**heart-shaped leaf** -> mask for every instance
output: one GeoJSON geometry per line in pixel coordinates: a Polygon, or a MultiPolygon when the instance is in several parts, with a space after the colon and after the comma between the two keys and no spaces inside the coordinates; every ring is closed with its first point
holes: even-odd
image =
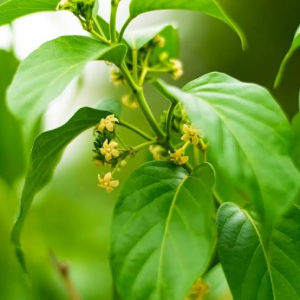
{"type": "Polygon", "coordinates": [[[283,76],[285,70],[289,60],[293,54],[300,46],[300,26],[299,26],[295,34],[294,39],[290,48],[288,52],[284,58],[282,62],[276,78],[274,86],[277,87],[279,86],[283,76]]]}
{"type": "Polygon", "coordinates": [[[182,300],[195,280],[203,274],[211,258],[215,240],[215,229],[213,220],[214,210],[212,195],[212,188],[214,184],[214,173],[212,167],[208,164],[202,164],[189,175],[182,167],[168,162],[151,162],[144,165],[133,173],[127,182],[119,198],[114,214],[112,231],[111,254],[111,262],[114,280],[117,290],[122,300],[137,300],[141,299],[158,300],[182,300]]]}
{"type": "Polygon", "coordinates": [[[19,63],[14,54],[0,49],[0,68],[4,72],[0,72],[0,139],[1,143],[0,152],[0,177],[10,184],[21,175],[24,170],[25,165],[23,148],[21,130],[21,125],[11,114],[7,108],[5,93],[18,67],[19,63]]]}
{"type": "Polygon", "coordinates": [[[243,32],[227,14],[224,10],[216,0],[195,0],[191,1],[181,0],[146,0],[132,0],[130,6],[130,18],[131,20],[143,13],[156,10],[174,9],[179,10],[187,10],[198,11],[204,13],[208,15],[216,18],[226,23],[237,33],[241,40],[244,48],[246,48],[246,39],[243,32]]]}
{"type": "Polygon", "coordinates": [[[37,12],[48,11],[54,11],[59,1],[60,0],[42,0],[44,1],[36,0],[2,0],[0,3],[0,25],[8,24],[17,18],[33,13],[37,12]]]}
{"type": "Polygon", "coordinates": [[[207,157],[216,169],[217,179],[217,191],[223,201],[233,201],[231,194],[235,193],[245,200],[244,202],[250,204],[249,209],[255,208],[261,215],[269,232],[275,219],[287,209],[295,199],[299,189],[300,178],[299,173],[294,166],[290,157],[290,126],[286,117],[276,102],[267,90],[254,84],[243,83],[224,74],[218,73],[210,73],[187,84],[182,91],[174,87],[168,86],[163,87],[184,104],[187,113],[191,121],[199,129],[203,130],[207,137],[210,144],[207,157]],[[223,186],[224,181],[231,184],[223,186]]]}
{"type": "Polygon", "coordinates": [[[80,74],[87,63],[96,60],[102,60],[109,61],[117,65],[121,64],[126,53],[126,45],[109,46],[91,38],[80,36],[64,36],[46,43],[27,57],[21,64],[11,86],[8,91],[8,105],[14,114],[25,123],[28,134],[39,116],[43,113],[49,103],[57,97],[64,89],[71,80],[80,74]]]}
{"type": "Polygon", "coordinates": [[[261,235],[261,225],[246,212],[232,203],[225,203],[220,208],[218,212],[218,244],[219,256],[233,295],[234,299],[243,300],[248,300],[259,299],[263,300],[294,299],[300,299],[300,211],[299,207],[295,206],[275,225],[271,238],[267,246],[263,242],[263,238],[261,235]]]}
{"type": "Polygon", "coordinates": [[[59,162],[63,152],[67,145],[81,133],[87,129],[97,124],[100,120],[110,114],[109,112],[85,107],[76,112],[72,118],[64,125],[56,129],[43,133],[36,138],[31,152],[29,165],[25,183],[22,193],[21,200],[21,205],[19,215],[13,229],[11,238],[16,248],[16,252],[19,260],[24,270],[26,270],[26,267],[23,252],[21,248],[20,237],[21,231],[33,200],[35,196],[51,179],[56,167],[59,162]]]}

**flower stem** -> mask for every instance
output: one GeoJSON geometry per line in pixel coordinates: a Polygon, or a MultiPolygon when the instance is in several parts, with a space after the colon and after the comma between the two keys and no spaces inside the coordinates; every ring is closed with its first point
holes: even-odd
{"type": "Polygon", "coordinates": [[[116,25],[117,13],[119,2],[119,0],[111,0],[111,7],[110,24],[110,38],[112,43],[118,42],[117,41],[116,25]]]}
{"type": "Polygon", "coordinates": [[[163,132],[157,123],[148,105],[145,98],[143,88],[137,85],[133,79],[125,63],[123,63],[120,67],[121,70],[128,84],[132,90],[135,95],[139,105],[144,115],[152,129],[160,140],[164,140],[165,136],[163,132]]]}
{"type": "Polygon", "coordinates": [[[152,137],[138,128],[133,125],[123,121],[122,121],[118,124],[120,125],[128,129],[129,129],[139,135],[147,140],[151,141],[154,138],[152,137]]]}

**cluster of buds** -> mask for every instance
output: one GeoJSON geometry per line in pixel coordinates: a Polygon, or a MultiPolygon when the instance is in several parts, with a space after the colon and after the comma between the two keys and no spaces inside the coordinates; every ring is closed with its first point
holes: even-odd
{"type": "Polygon", "coordinates": [[[170,160],[179,164],[180,165],[185,164],[189,159],[189,157],[184,155],[185,154],[185,150],[189,145],[193,145],[196,146],[200,144],[201,151],[205,151],[209,144],[205,144],[203,140],[203,133],[194,126],[196,125],[190,125],[184,124],[182,130],[184,134],[181,136],[181,140],[185,142],[184,146],[173,153],[169,151],[170,156],[170,160]]]}
{"type": "Polygon", "coordinates": [[[181,61],[177,59],[172,59],[168,62],[170,63],[170,67],[171,71],[170,70],[171,75],[174,80],[178,80],[183,74],[183,66],[181,61]]]}
{"type": "Polygon", "coordinates": [[[89,31],[92,30],[93,26],[93,18],[97,16],[98,10],[98,0],[61,0],[58,4],[56,8],[58,10],[67,10],[73,13],[80,21],[84,29],[89,31]]]}
{"type": "MultiPolygon", "coordinates": [[[[120,158],[120,152],[118,149],[118,143],[113,140],[116,136],[115,130],[115,126],[119,121],[114,115],[110,115],[105,118],[102,118],[99,123],[96,127],[94,131],[95,138],[94,145],[94,159],[97,165],[101,165],[108,167],[113,167],[117,168],[119,162],[123,158],[120,158]]],[[[106,189],[107,192],[111,192],[116,187],[120,184],[117,180],[113,180],[112,176],[112,172],[108,172],[102,179],[101,175],[98,175],[99,187],[106,189]]]]}
{"type": "Polygon", "coordinates": [[[162,146],[158,145],[151,145],[149,148],[149,150],[152,155],[154,160],[164,160],[167,156],[168,154],[166,150],[162,146]]]}
{"type": "Polygon", "coordinates": [[[203,281],[201,278],[197,280],[196,281],[192,287],[188,295],[185,299],[186,300],[203,300],[206,294],[207,295],[209,292],[209,285],[203,282],[203,281]]]}
{"type": "MultiPolygon", "coordinates": [[[[181,133],[182,126],[186,123],[188,122],[188,117],[181,103],[178,103],[174,110],[172,117],[171,124],[171,128],[174,132],[179,133],[181,133]]],[[[167,124],[168,110],[165,110],[160,118],[160,125],[163,130],[165,130],[167,124]]]]}
{"type": "Polygon", "coordinates": [[[126,82],[124,77],[122,73],[121,73],[119,69],[113,68],[112,70],[111,68],[110,77],[110,81],[114,86],[119,87],[123,85],[125,85],[126,82]]]}
{"type": "Polygon", "coordinates": [[[137,109],[139,106],[137,102],[136,97],[132,94],[127,94],[122,97],[122,103],[127,107],[133,109],[137,109]]]}

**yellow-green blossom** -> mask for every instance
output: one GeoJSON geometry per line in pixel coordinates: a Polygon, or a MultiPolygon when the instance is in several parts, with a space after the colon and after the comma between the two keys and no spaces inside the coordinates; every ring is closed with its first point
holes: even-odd
{"type": "Polygon", "coordinates": [[[118,157],[119,156],[119,152],[116,148],[118,145],[119,144],[113,141],[112,140],[109,144],[108,141],[107,139],[106,139],[103,145],[103,146],[100,150],[101,154],[105,156],[105,160],[108,161],[112,160],[114,157],[118,157]]]}
{"type": "Polygon", "coordinates": [[[180,139],[186,142],[190,141],[193,145],[197,145],[199,141],[200,138],[202,138],[203,133],[199,130],[193,125],[190,126],[186,124],[183,125],[183,129],[184,135],[180,139]]]}
{"type": "Polygon", "coordinates": [[[120,121],[113,115],[110,115],[105,118],[106,119],[102,118],[99,125],[98,126],[98,130],[101,132],[103,132],[105,128],[106,129],[111,132],[115,131],[114,130],[115,123],[120,121]]]}
{"type": "Polygon", "coordinates": [[[110,172],[106,174],[103,179],[102,179],[100,175],[98,175],[98,180],[99,182],[98,186],[104,189],[106,189],[106,191],[110,193],[111,192],[119,185],[119,181],[117,180],[112,180],[112,173],[110,172]]]}
{"type": "Polygon", "coordinates": [[[172,59],[170,60],[171,68],[171,74],[173,79],[176,80],[180,78],[183,74],[183,66],[181,61],[177,59],[172,59]]]}
{"type": "Polygon", "coordinates": [[[170,161],[176,162],[180,165],[185,164],[189,159],[189,157],[188,156],[184,156],[184,151],[183,149],[179,149],[174,152],[176,153],[171,153],[171,151],[169,151],[169,153],[171,157],[170,161]]]}

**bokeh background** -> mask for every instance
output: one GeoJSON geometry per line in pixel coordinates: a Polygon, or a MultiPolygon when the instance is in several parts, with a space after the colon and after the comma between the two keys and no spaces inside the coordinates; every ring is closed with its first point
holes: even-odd
{"type": "MultiPolygon", "coordinates": [[[[37,196],[28,217],[23,233],[22,239],[31,280],[31,287],[28,283],[16,260],[10,240],[10,232],[18,209],[20,193],[24,178],[29,141],[23,141],[19,125],[5,109],[5,88],[11,75],[9,70],[17,67],[17,59],[21,60],[43,43],[62,35],[85,34],[76,19],[67,12],[33,14],[16,21],[10,26],[0,27],[0,48],[8,50],[13,49],[17,58],[13,61],[7,59],[6,52],[0,50],[0,237],[1,241],[0,254],[0,300],[59,300],[68,299],[67,293],[60,277],[49,256],[52,250],[61,261],[66,261],[70,267],[72,280],[82,298],[87,300],[112,299],[112,283],[108,260],[109,246],[109,237],[111,218],[118,194],[118,190],[109,195],[97,187],[97,175],[99,171],[92,161],[92,130],[88,131],[75,140],[67,149],[51,183],[37,196]]],[[[130,29],[161,23],[171,22],[177,24],[180,31],[181,47],[181,58],[184,64],[185,74],[175,85],[181,86],[187,82],[208,72],[217,71],[224,72],[243,81],[257,83],[269,89],[291,119],[298,110],[298,100],[300,85],[300,50],[293,56],[288,65],[281,85],[276,91],[272,87],[281,61],[289,48],[295,32],[300,22],[300,0],[219,0],[227,11],[236,21],[245,32],[248,39],[248,51],[243,51],[236,35],[229,27],[219,21],[198,13],[166,11],[145,14],[134,21],[130,29]]],[[[116,89],[109,83],[109,70],[104,63],[97,62],[88,65],[83,76],[70,84],[60,97],[50,105],[43,121],[43,130],[54,128],[64,123],[80,106],[96,106],[102,99],[111,98],[119,99],[126,89],[116,89]]],[[[147,159],[147,152],[140,154],[126,166],[118,176],[122,184],[130,174],[132,170],[147,159]]],[[[148,86],[147,94],[157,117],[168,104],[148,86]]],[[[124,108],[122,114],[124,120],[132,120],[141,128],[148,130],[139,111],[124,108]]],[[[119,26],[127,18],[129,1],[122,0],[119,12],[119,26]]],[[[109,13],[110,0],[100,0],[100,14],[106,18],[109,13]]],[[[123,131],[124,139],[133,144],[137,144],[141,141],[127,131],[123,131]]]]}

